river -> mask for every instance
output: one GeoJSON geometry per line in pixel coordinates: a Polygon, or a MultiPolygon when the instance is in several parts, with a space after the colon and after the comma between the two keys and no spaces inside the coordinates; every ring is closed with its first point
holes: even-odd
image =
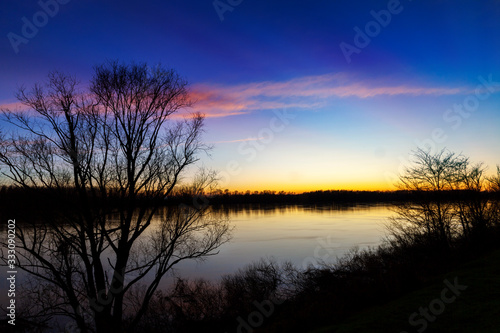
{"type": "MultiPolygon", "coordinates": [[[[221,246],[218,253],[201,262],[186,261],[176,265],[176,275],[192,279],[202,278],[216,282],[223,274],[230,274],[262,258],[274,259],[278,262],[289,261],[300,268],[310,265],[317,265],[320,261],[333,262],[356,246],[362,249],[379,245],[386,233],[385,225],[393,213],[389,204],[356,204],[354,205],[325,205],[305,206],[299,205],[267,206],[259,205],[231,206],[219,209],[221,214],[228,218],[233,229],[231,241],[221,246]]],[[[0,281],[0,304],[3,309],[6,305],[8,289],[6,267],[3,265],[1,273],[3,277],[0,281]]],[[[166,276],[159,287],[166,288],[171,284],[172,276],[166,276]]],[[[17,285],[22,284],[24,277],[20,269],[17,275],[17,285]]],[[[7,228],[0,230],[0,237],[7,240],[7,228]]],[[[154,220],[150,232],[154,232],[154,220]]],[[[23,227],[18,221],[17,227],[23,227]]]]}

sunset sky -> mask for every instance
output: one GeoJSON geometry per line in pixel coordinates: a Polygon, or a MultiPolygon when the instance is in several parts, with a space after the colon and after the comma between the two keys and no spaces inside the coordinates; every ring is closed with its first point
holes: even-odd
{"type": "Polygon", "coordinates": [[[204,112],[207,116],[205,140],[214,145],[211,157],[204,156],[200,163],[221,172],[221,187],[233,190],[281,190],[298,192],[323,189],[392,190],[395,178],[411,151],[419,146],[436,149],[447,148],[470,157],[474,161],[483,161],[492,172],[500,160],[500,1],[425,1],[421,0],[383,1],[293,1],[247,0],[77,1],[59,0],[25,1],[8,0],[1,3],[0,82],[0,105],[15,105],[14,93],[20,84],[30,85],[45,78],[48,72],[55,69],[74,74],[84,83],[90,79],[93,66],[109,59],[163,64],[176,70],[189,81],[192,94],[199,101],[191,111],[204,112]]]}

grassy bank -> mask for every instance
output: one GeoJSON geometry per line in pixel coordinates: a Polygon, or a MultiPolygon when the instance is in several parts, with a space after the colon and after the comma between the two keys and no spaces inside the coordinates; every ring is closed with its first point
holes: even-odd
{"type": "MultiPolygon", "coordinates": [[[[384,332],[435,332],[500,332],[500,249],[481,258],[462,265],[457,269],[441,275],[437,276],[424,287],[388,303],[367,309],[360,313],[352,316],[338,324],[311,331],[315,333],[384,332]],[[445,279],[453,284],[456,278],[459,285],[464,285],[468,288],[463,290],[455,300],[446,305],[442,311],[439,305],[443,289],[448,288],[444,282],[445,279]],[[414,325],[409,324],[409,319],[412,314],[420,312],[420,308],[428,308],[434,306],[436,315],[429,311],[430,320],[425,320],[423,315],[413,315],[414,325]]],[[[451,298],[452,294],[448,292],[445,296],[451,298]]]]}

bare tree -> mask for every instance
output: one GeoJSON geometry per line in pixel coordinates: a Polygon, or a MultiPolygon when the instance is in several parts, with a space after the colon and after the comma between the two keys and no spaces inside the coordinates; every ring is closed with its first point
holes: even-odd
{"type": "Polygon", "coordinates": [[[458,170],[458,176],[455,187],[460,193],[458,200],[456,201],[457,211],[462,227],[463,233],[466,238],[477,238],[482,239],[487,230],[491,225],[497,214],[493,208],[494,204],[490,199],[485,192],[487,190],[488,180],[485,174],[486,169],[482,163],[478,163],[474,165],[467,163],[460,166],[458,170]]]}
{"type": "Polygon", "coordinates": [[[494,193],[496,196],[496,200],[492,200],[491,209],[493,216],[492,223],[499,227],[500,223],[500,196],[499,198],[500,192],[500,165],[497,165],[496,169],[496,173],[489,177],[488,178],[488,189],[490,193],[494,193]]]}
{"type": "Polygon", "coordinates": [[[500,165],[497,165],[496,169],[496,173],[488,178],[489,188],[490,191],[500,193],[500,165]]]}
{"type": "Polygon", "coordinates": [[[485,176],[485,168],[482,163],[472,164],[467,157],[444,150],[434,154],[420,149],[413,152],[414,161],[400,177],[399,189],[413,192],[415,200],[398,204],[396,209],[397,215],[393,218],[389,228],[392,234],[401,243],[407,242],[412,243],[422,237],[437,244],[449,246],[450,242],[457,236],[462,236],[467,239],[483,239],[487,229],[493,225],[498,216],[496,201],[492,201],[489,195],[485,192],[489,186],[494,190],[496,177],[489,178],[485,176]]]}
{"type": "Polygon", "coordinates": [[[432,155],[430,151],[425,151],[420,148],[413,152],[413,159],[412,164],[406,168],[404,174],[400,176],[399,189],[413,192],[416,196],[416,200],[399,204],[396,209],[398,215],[394,218],[390,228],[394,235],[400,235],[402,239],[413,241],[413,237],[423,234],[431,241],[447,246],[456,233],[456,212],[454,204],[448,197],[449,192],[455,189],[460,170],[463,166],[468,164],[468,159],[460,155],[444,150],[432,155]]]}
{"type": "MultiPolygon", "coordinates": [[[[81,89],[78,81],[73,77],[56,72],[50,73],[46,84],[37,84],[29,91],[22,86],[16,97],[31,110],[27,112],[3,110],[3,120],[18,127],[19,134],[3,136],[0,146],[0,160],[3,175],[15,186],[42,191],[62,205],[53,212],[50,219],[17,229],[20,267],[42,283],[36,293],[49,293],[55,301],[53,311],[43,309],[49,314],[65,314],[73,318],[81,331],[114,332],[133,331],[147,310],[148,305],[162,278],[180,261],[188,259],[201,259],[216,252],[217,248],[228,240],[228,223],[212,214],[207,206],[182,207],[163,215],[161,221],[155,218],[159,208],[179,183],[186,170],[198,160],[198,155],[211,149],[201,141],[204,118],[200,113],[176,122],[171,117],[182,108],[190,106],[187,84],[176,72],[159,66],[151,68],[144,64],[123,65],[117,62],[110,62],[96,67],[89,89],[81,89]],[[132,312],[128,297],[139,283],[147,284],[132,312]]],[[[196,179],[198,191],[213,182],[212,174],[204,173],[196,179]]]]}

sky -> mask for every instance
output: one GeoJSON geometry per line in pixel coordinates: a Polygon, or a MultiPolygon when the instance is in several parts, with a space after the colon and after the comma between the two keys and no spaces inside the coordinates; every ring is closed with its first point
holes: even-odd
{"type": "Polygon", "coordinates": [[[135,1],[50,0],[32,1],[4,0],[0,5],[0,106],[16,107],[15,91],[22,84],[29,86],[45,79],[49,71],[58,70],[75,75],[85,84],[92,77],[92,67],[108,60],[144,62],[173,68],[190,82],[190,90],[197,102],[189,112],[198,111],[206,114],[205,140],[214,146],[210,156],[202,156],[198,164],[219,171],[220,186],[232,191],[279,190],[298,192],[329,189],[392,190],[398,175],[408,163],[409,154],[418,147],[435,151],[445,148],[470,157],[473,162],[483,162],[491,173],[500,159],[500,1],[460,1],[428,0],[353,1],[185,0],[135,1]]]}

